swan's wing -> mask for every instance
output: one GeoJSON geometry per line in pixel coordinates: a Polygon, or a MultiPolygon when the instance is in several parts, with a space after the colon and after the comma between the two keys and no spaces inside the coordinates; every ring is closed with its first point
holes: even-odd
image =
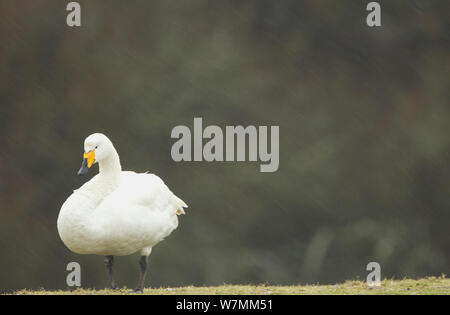
{"type": "Polygon", "coordinates": [[[62,206],[60,211],[69,211],[81,209],[85,209],[87,211],[94,211],[96,207],[100,203],[96,199],[94,194],[91,192],[91,188],[96,186],[98,179],[98,174],[92,178],[92,179],[85,183],[79,188],[74,190],[73,192],[67,199],[62,206]]]}
{"type": "Polygon", "coordinates": [[[165,184],[160,177],[153,174],[140,174],[133,172],[122,172],[121,177],[121,182],[118,188],[107,198],[109,202],[117,202],[123,204],[125,203],[131,205],[144,206],[150,211],[155,211],[168,212],[176,214],[184,214],[184,208],[187,207],[186,203],[175,195],[165,184]]]}
{"type": "Polygon", "coordinates": [[[96,187],[98,182],[99,174],[97,174],[88,181],[83,184],[80,188],[74,190],[73,192],[76,193],[87,193],[94,189],[92,188],[95,187],[96,187]]]}

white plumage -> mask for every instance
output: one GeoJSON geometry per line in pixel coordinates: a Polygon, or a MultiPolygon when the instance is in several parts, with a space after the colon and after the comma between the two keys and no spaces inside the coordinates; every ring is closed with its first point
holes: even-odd
{"type": "Polygon", "coordinates": [[[119,157],[111,141],[104,134],[94,134],[85,139],[85,160],[78,174],[84,174],[93,163],[99,163],[99,174],[94,177],[71,195],[65,202],[60,211],[57,223],[59,235],[66,246],[72,251],[79,254],[93,254],[109,256],[120,256],[127,255],[140,251],[142,256],[149,256],[152,247],[169,235],[178,225],[177,215],[184,213],[183,207],[188,207],[182,200],[175,196],[159,177],[153,174],[142,174],[121,170],[119,157]]]}

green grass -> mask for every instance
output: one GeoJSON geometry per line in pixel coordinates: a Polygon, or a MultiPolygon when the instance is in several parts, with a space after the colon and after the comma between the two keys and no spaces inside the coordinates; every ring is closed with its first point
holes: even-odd
{"type": "MultiPolygon", "coordinates": [[[[406,279],[402,280],[385,280],[381,282],[381,286],[372,288],[368,287],[366,283],[359,281],[348,281],[342,284],[330,285],[279,286],[261,285],[225,285],[210,287],[198,287],[192,286],[172,288],[149,288],[145,290],[144,294],[153,295],[213,295],[217,294],[228,295],[265,295],[276,294],[297,295],[336,294],[340,295],[351,294],[377,295],[382,294],[420,295],[433,294],[441,294],[450,295],[450,280],[443,276],[439,277],[430,277],[417,280],[406,279]]],[[[103,290],[82,289],[80,288],[72,291],[47,291],[43,289],[38,291],[22,290],[12,293],[19,295],[116,295],[129,294],[129,289],[125,288],[117,291],[107,289],[103,290]]]]}

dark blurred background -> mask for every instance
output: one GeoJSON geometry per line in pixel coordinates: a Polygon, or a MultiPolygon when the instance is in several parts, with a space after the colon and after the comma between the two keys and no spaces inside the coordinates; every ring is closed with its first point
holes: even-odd
{"type": "MultiPolygon", "coordinates": [[[[449,91],[450,75],[449,1],[381,1],[382,27],[369,28],[366,24],[366,1],[284,1],[200,1],[81,1],[82,27],[69,28],[66,24],[66,0],[0,1],[0,291],[28,288],[66,289],[66,264],[74,260],[82,265],[82,287],[105,288],[107,279],[102,257],[74,255],[62,243],[55,228],[59,209],[69,194],[97,172],[97,166],[86,178],[75,176],[82,159],[84,137],[94,132],[103,132],[111,138],[119,152],[124,169],[157,173],[189,206],[176,231],[152,251],[148,286],[167,286],[263,283],[274,284],[334,283],[348,279],[365,279],[367,262],[380,262],[383,278],[422,277],[450,272],[449,196],[450,190],[449,91]],[[259,173],[259,162],[173,162],[170,153],[172,128],[179,125],[193,126],[193,117],[203,117],[203,125],[280,125],[280,169],[274,173],[259,173]]],[[[137,255],[116,259],[118,284],[134,287],[139,271],[137,255]]]]}

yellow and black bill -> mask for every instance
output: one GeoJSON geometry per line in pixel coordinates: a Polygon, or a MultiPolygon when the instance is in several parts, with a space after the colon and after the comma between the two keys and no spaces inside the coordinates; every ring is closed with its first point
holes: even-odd
{"type": "Polygon", "coordinates": [[[93,150],[87,153],[84,153],[83,160],[81,167],[77,174],[81,176],[87,174],[89,169],[93,164],[95,161],[95,151],[93,150]]]}

